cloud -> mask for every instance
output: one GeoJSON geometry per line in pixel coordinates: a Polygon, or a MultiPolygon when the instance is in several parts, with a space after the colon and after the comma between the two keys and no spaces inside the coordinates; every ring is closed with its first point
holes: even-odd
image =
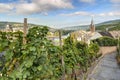
{"type": "Polygon", "coordinates": [[[89,3],[94,3],[96,1],[94,0],[79,0],[80,2],[89,3]]]}
{"type": "Polygon", "coordinates": [[[0,13],[4,12],[8,12],[11,11],[12,12],[13,11],[17,13],[18,14],[32,14],[41,13],[45,15],[48,15],[47,12],[56,10],[65,9],[71,9],[75,7],[73,6],[71,0],[19,0],[19,1],[15,3],[16,2],[10,3],[12,4],[0,3],[0,13]]]}
{"type": "Polygon", "coordinates": [[[12,4],[8,4],[0,3],[0,13],[10,12],[10,11],[14,9],[12,8],[14,8],[12,4]]]}
{"type": "Polygon", "coordinates": [[[113,3],[113,8],[118,11],[120,11],[119,7],[120,9],[120,0],[110,0],[111,3],[113,3]]]}
{"type": "Polygon", "coordinates": [[[60,9],[69,9],[73,8],[73,6],[71,2],[71,0],[32,0],[31,3],[28,3],[23,1],[23,3],[16,5],[16,12],[19,14],[29,14],[40,13],[44,13],[46,16],[47,12],[60,9]]]}
{"type": "Polygon", "coordinates": [[[100,14],[98,13],[99,14],[93,13],[92,13],[84,11],[80,11],[76,12],[67,14],[59,14],[62,16],[89,16],[93,17],[91,16],[97,17],[101,17],[114,16],[120,16],[120,12],[119,11],[117,12],[113,12],[101,13],[100,14]]]}
{"type": "Polygon", "coordinates": [[[98,15],[103,17],[107,15],[105,13],[101,13],[99,14],[98,15]]]}
{"type": "Polygon", "coordinates": [[[44,8],[45,10],[45,8],[48,9],[54,8],[52,9],[58,8],[56,9],[61,8],[59,9],[64,8],[73,8],[73,5],[71,4],[71,0],[33,0],[33,2],[39,5],[41,5],[39,6],[44,8]]]}
{"type": "Polygon", "coordinates": [[[118,3],[116,4],[120,3],[120,0],[109,0],[113,3],[118,3]]]}
{"type": "Polygon", "coordinates": [[[29,18],[29,21],[32,22],[40,22],[42,21],[38,18],[29,18]]]}
{"type": "Polygon", "coordinates": [[[66,14],[59,14],[62,16],[92,16],[92,14],[88,12],[83,11],[79,11],[77,12],[66,14]]]}
{"type": "Polygon", "coordinates": [[[103,17],[110,16],[120,16],[120,12],[110,12],[106,13],[101,13],[96,16],[99,16],[103,17]]]}
{"type": "Polygon", "coordinates": [[[22,3],[24,4],[18,4],[16,7],[16,13],[21,14],[30,14],[37,13],[39,11],[37,5],[33,3],[28,3],[30,4],[26,3],[22,3]]]}

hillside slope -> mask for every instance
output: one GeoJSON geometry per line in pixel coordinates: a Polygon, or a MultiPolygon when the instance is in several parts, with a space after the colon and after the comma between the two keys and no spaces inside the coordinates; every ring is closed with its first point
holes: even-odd
{"type": "MultiPolygon", "coordinates": [[[[107,21],[97,24],[95,24],[96,28],[96,30],[100,30],[105,31],[107,27],[109,30],[120,30],[120,19],[116,19],[118,20],[113,20],[107,21]]],[[[62,28],[64,30],[89,30],[89,25],[84,25],[80,26],[74,26],[62,28]]]]}
{"type": "MultiPolygon", "coordinates": [[[[12,25],[12,27],[23,27],[24,24],[19,22],[7,22],[1,21],[0,24],[0,29],[4,29],[8,24],[12,25]]],[[[28,27],[32,27],[37,26],[43,27],[45,25],[40,25],[29,23],[28,22],[28,27]]],[[[47,28],[52,29],[50,27],[47,28]]]]}
{"type": "Polygon", "coordinates": [[[96,26],[96,30],[100,30],[105,31],[107,28],[109,31],[116,30],[120,30],[120,19],[116,20],[107,21],[102,23],[97,24],[96,26]]]}

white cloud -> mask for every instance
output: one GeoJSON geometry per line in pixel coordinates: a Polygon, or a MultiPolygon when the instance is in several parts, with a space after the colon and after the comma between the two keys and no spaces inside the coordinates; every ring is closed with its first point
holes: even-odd
{"type": "Polygon", "coordinates": [[[80,2],[89,3],[94,3],[96,1],[94,0],[80,0],[80,2]]]}
{"type": "Polygon", "coordinates": [[[67,14],[61,14],[59,15],[66,16],[92,16],[92,14],[88,12],[82,11],[78,11],[80,12],[76,12],[67,14]]]}
{"type": "Polygon", "coordinates": [[[110,0],[111,3],[113,3],[113,8],[118,11],[120,11],[119,7],[120,9],[120,0],[110,0]]]}
{"type": "Polygon", "coordinates": [[[7,12],[11,11],[11,13],[14,8],[14,11],[18,14],[28,14],[41,13],[45,15],[48,15],[47,12],[50,11],[62,9],[70,9],[75,7],[73,6],[71,0],[28,0],[30,1],[26,0],[19,0],[18,2],[14,3],[14,2],[10,4],[2,3],[0,3],[0,13],[3,12],[7,12]]]}
{"type": "Polygon", "coordinates": [[[110,16],[120,16],[120,12],[110,12],[106,13],[101,13],[96,16],[99,16],[103,17],[110,16]]]}
{"type": "Polygon", "coordinates": [[[38,18],[29,18],[29,21],[31,22],[35,21],[33,22],[40,22],[42,21],[38,18]]]}
{"type": "Polygon", "coordinates": [[[119,11],[117,12],[113,12],[101,13],[100,14],[98,13],[99,14],[87,12],[83,11],[79,11],[77,12],[66,14],[59,14],[62,16],[89,16],[93,17],[91,16],[97,17],[101,17],[114,16],[120,16],[120,12],[119,11]]]}
{"type": "Polygon", "coordinates": [[[0,3],[0,13],[3,13],[8,12],[12,10],[14,9],[12,8],[14,8],[12,4],[8,4],[0,3]]]}
{"type": "Polygon", "coordinates": [[[103,13],[101,13],[99,14],[98,15],[103,17],[107,15],[103,13]]]}
{"type": "Polygon", "coordinates": [[[120,9],[120,0],[110,0],[113,4],[112,5],[114,10],[116,11],[120,11],[119,7],[120,9]]]}
{"type": "Polygon", "coordinates": [[[33,2],[37,4],[41,7],[48,9],[55,8],[61,8],[59,9],[64,8],[73,8],[73,5],[71,4],[71,0],[33,0],[33,2]]]}
{"type": "Polygon", "coordinates": [[[115,13],[111,12],[107,14],[110,16],[115,16],[117,14],[115,13]]]}
{"type": "Polygon", "coordinates": [[[27,14],[40,13],[44,13],[46,15],[48,11],[50,11],[58,9],[69,9],[73,8],[73,6],[71,2],[71,0],[32,0],[32,2],[30,3],[26,3],[25,1],[25,4],[23,0],[23,3],[16,5],[16,12],[22,14],[27,14]]]}
{"type": "Polygon", "coordinates": [[[39,11],[37,5],[33,3],[28,3],[30,4],[26,3],[22,3],[24,4],[18,4],[16,7],[16,12],[19,14],[30,14],[37,13],[39,11]]]}
{"type": "Polygon", "coordinates": [[[120,0],[109,0],[113,3],[118,3],[116,4],[120,3],[120,0]]]}

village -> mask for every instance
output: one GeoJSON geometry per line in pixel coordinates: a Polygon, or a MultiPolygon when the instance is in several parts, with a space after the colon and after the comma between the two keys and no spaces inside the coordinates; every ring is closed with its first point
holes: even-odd
{"type": "MultiPolygon", "coordinates": [[[[92,40],[105,36],[110,37],[116,39],[118,39],[120,37],[119,33],[120,35],[120,31],[118,30],[113,31],[109,31],[109,27],[108,29],[107,27],[105,31],[97,31],[95,27],[95,25],[93,20],[92,18],[91,23],[89,26],[89,31],[81,30],[77,30],[73,32],[66,34],[68,35],[62,35],[61,33],[62,45],[64,40],[64,39],[71,35],[72,36],[74,40],[81,41],[82,41],[88,44],[89,45],[91,40],[92,40]]],[[[33,27],[35,26],[28,26],[27,22],[27,18],[25,18],[24,21],[24,25],[20,24],[14,24],[18,26],[19,27],[12,27],[15,25],[7,24],[6,25],[5,29],[0,30],[4,32],[15,32],[19,31],[24,32],[26,33],[28,29],[33,27]]],[[[59,40],[60,42],[59,37],[59,31],[61,30],[55,29],[57,30],[52,30],[48,32],[48,36],[47,36],[51,41],[52,39],[52,41],[55,45],[59,45],[59,40]]]]}

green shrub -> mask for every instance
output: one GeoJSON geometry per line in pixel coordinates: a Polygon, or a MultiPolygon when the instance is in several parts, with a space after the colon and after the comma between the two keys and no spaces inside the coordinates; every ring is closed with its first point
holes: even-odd
{"type": "Polygon", "coordinates": [[[113,38],[108,37],[104,36],[106,37],[102,37],[92,41],[95,42],[100,46],[116,46],[117,44],[117,40],[113,38]]]}

